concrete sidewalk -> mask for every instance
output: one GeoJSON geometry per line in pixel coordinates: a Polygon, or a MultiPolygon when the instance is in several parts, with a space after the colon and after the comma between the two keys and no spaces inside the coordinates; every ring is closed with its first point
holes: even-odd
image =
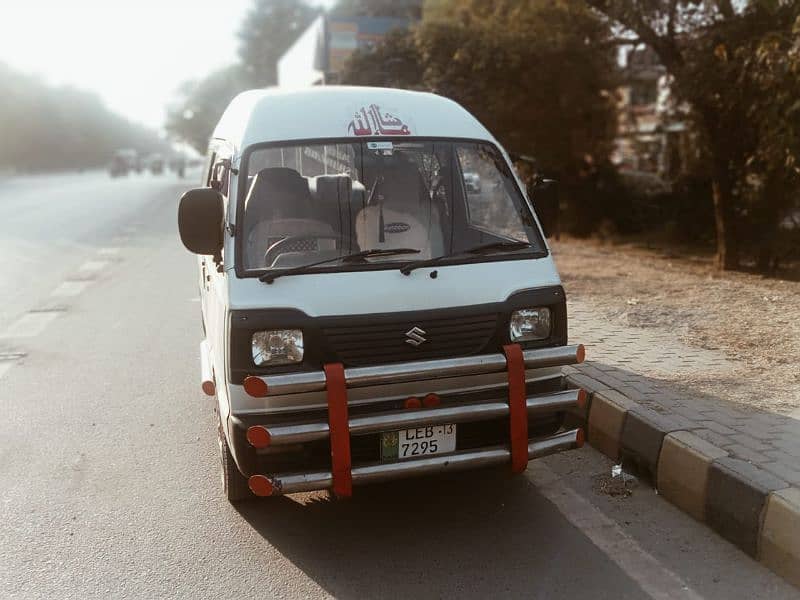
{"type": "MultiPolygon", "coordinates": [[[[587,348],[587,363],[564,369],[568,384],[591,392],[588,412],[578,417],[586,421],[588,441],[599,450],[649,478],[663,496],[800,587],[800,421],[787,416],[744,408],[720,398],[693,390],[691,383],[707,374],[736,373],[735,365],[719,352],[691,347],[680,342],[678,337],[657,329],[625,327],[602,320],[586,303],[569,302],[571,343],[583,343],[587,348]]],[[[764,381],[763,392],[769,394],[769,381],[764,381]]]]}

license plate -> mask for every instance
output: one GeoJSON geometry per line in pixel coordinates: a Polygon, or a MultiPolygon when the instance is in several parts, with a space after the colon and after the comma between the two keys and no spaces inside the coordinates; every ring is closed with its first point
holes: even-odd
{"type": "Polygon", "coordinates": [[[425,456],[450,453],[456,450],[456,424],[444,424],[390,432],[381,433],[381,461],[411,459],[425,456]]]}

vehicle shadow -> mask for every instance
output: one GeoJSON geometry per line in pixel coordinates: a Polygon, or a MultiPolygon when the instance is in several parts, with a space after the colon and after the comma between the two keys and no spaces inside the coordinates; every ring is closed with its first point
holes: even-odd
{"type": "Polygon", "coordinates": [[[632,591],[625,576],[602,554],[547,501],[526,478],[495,469],[416,479],[355,488],[352,500],[335,500],[324,494],[267,499],[241,505],[238,510],[251,526],[306,574],[333,596],[366,598],[455,597],[572,597],[584,593],[589,585],[608,590],[610,577],[621,583],[615,598],[632,591]],[[574,557],[582,557],[574,564],[565,564],[574,557]],[[569,569],[569,579],[562,576],[569,569]]]}

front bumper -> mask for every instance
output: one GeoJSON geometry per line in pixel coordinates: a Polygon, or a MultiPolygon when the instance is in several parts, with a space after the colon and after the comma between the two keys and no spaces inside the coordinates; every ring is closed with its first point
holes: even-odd
{"type": "MultiPolygon", "coordinates": [[[[511,415],[509,384],[470,389],[438,397],[436,405],[427,408],[403,409],[401,399],[371,403],[367,406],[351,406],[351,415],[336,427],[348,438],[347,467],[353,485],[404,477],[507,463],[511,461],[513,420],[525,419],[527,448],[522,449],[517,439],[517,455],[526,451],[529,459],[579,447],[583,444],[583,430],[561,431],[564,413],[584,407],[587,395],[581,390],[543,389],[526,380],[525,372],[581,362],[584,355],[582,346],[563,346],[522,352],[522,394],[516,418],[511,415]],[[453,453],[380,463],[380,433],[448,423],[458,423],[456,449],[453,453]]],[[[252,490],[258,495],[273,495],[335,488],[336,458],[331,459],[331,432],[335,424],[328,409],[290,415],[256,414],[231,415],[232,439],[240,470],[249,478],[252,490]]],[[[397,385],[416,380],[430,381],[467,375],[498,373],[506,370],[506,357],[502,354],[349,369],[344,370],[345,391],[376,385],[397,385]]],[[[246,389],[261,396],[326,390],[325,373],[304,373],[255,378],[246,389]]]]}
{"type": "MultiPolygon", "coordinates": [[[[473,451],[457,452],[452,454],[431,456],[412,460],[370,464],[353,467],[351,471],[352,483],[356,485],[372,483],[414,476],[430,475],[447,471],[458,471],[511,463],[511,451],[505,446],[495,446],[473,451]]],[[[273,476],[255,475],[250,477],[250,486],[255,494],[268,496],[328,489],[333,487],[333,474],[329,471],[321,471],[273,476]]],[[[533,459],[564,451],[581,447],[584,441],[582,429],[574,429],[542,439],[529,441],[527,449],[528,458],[533,459]]]]}

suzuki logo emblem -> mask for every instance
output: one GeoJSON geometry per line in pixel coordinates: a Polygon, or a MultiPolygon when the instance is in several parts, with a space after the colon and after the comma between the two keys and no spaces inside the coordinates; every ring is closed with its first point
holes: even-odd
{"type": "Polygon", "coordinates": [[[423,336],[426,332],[420,328],[415,326],[405,334],[407,338],[405,342],[413,346],[418,347],[427,340],[423,336]]]}

